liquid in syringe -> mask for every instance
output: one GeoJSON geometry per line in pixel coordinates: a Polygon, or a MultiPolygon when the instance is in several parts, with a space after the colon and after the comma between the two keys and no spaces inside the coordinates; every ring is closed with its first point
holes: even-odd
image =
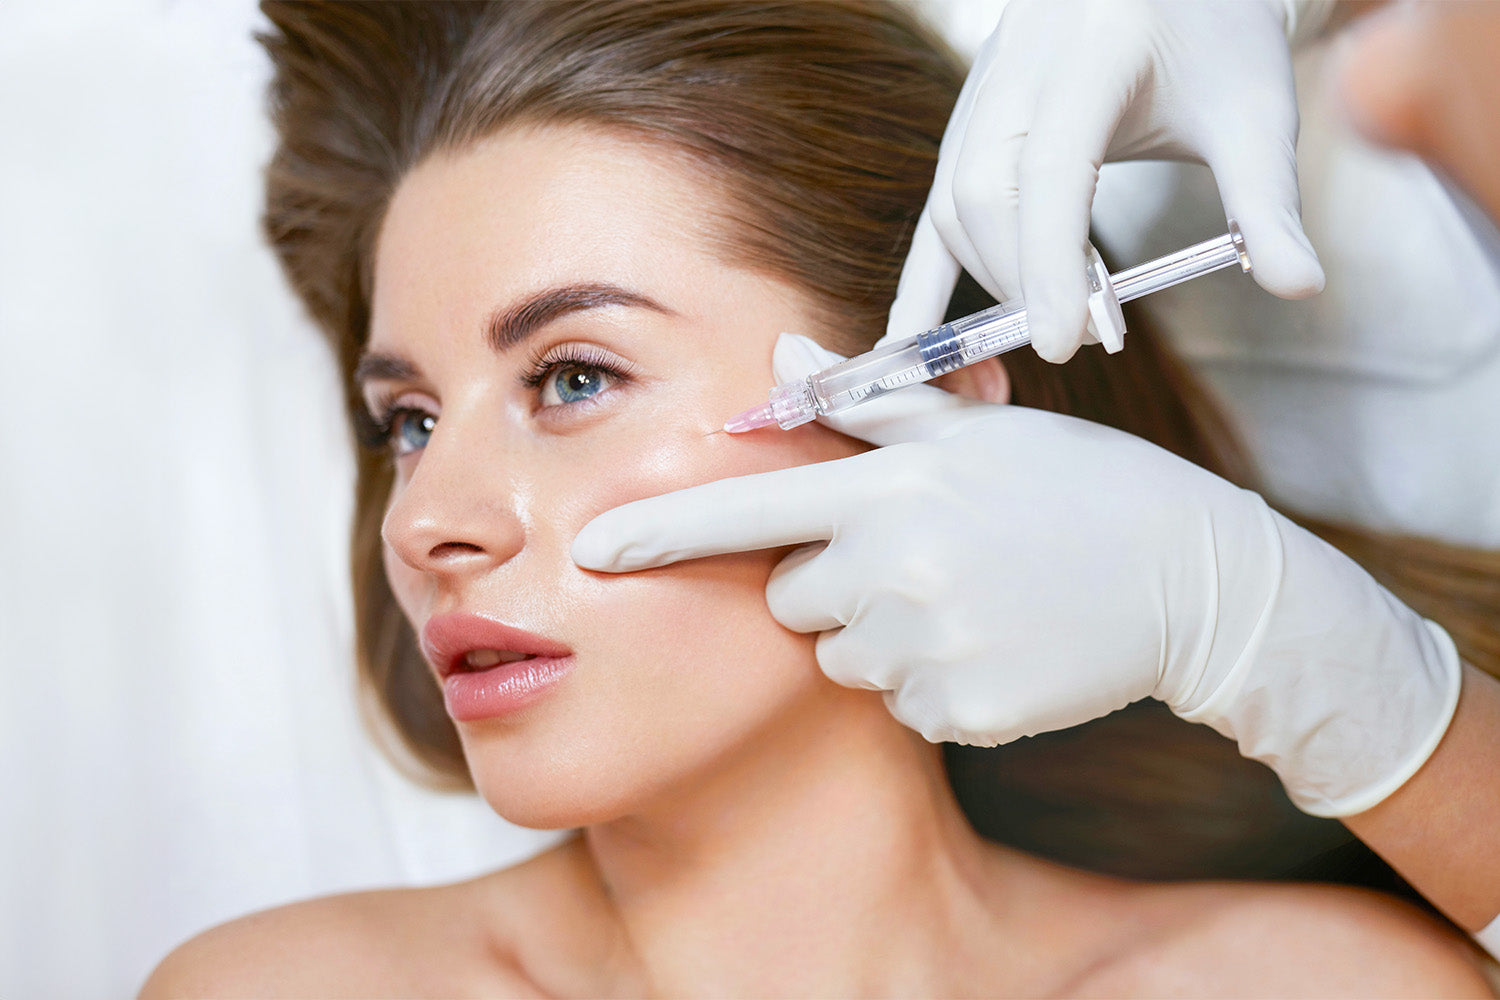
{"type": "MultiPolygon", "coordinates": [[[[1030,343],[1024,303],[1013,300],[848,359],[801,379],[773,387],[767,403],[731,418],[723,428],[734,434],[775,424],[787,430],[820,416],[840,412],[890,391],[920,383],[1030,343]]],[[[1119,304],[1237,263],[1247,273],[1252,269],[1238,227],[1231,220],[1229,233],[1110,276],[1093,247],[1088,263],[1090,328],[1111,353],[1123,347],[1124,324],[1119,304]]]]}

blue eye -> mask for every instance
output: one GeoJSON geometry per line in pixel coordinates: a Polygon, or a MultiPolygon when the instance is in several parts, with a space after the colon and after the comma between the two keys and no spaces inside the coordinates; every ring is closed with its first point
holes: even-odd
{"type": "Polygon", "coordinates": [[[393,453],[399,456],[412,453],[425,448],[436,426],[437,417],[424,411],[410,408],[401,408],[392,413],[389,422],[389,433],[388,437],[393,453]]]}
{"type": "Polygon", "coordinates": [[[519,377],[521,384],[535,391],[539,413],[549,411],[548,419],[570,419],[575,412],[580,414],[605,400],[596,398],[608,394],[612,401],[616,390],[628,386],[635,380],[634,365],[601,346],[585,343],[569,343],[555,346],[531,358],[519,377]]]}
{"type": "Polygon", "coordinates": [[[608,371],[598,366],[579,364],[569,364],[556,367],[543,381],[540,401],[543,406],[552,406],[582,402],[610,388],[614,383],[614,376],[608,371]]]}

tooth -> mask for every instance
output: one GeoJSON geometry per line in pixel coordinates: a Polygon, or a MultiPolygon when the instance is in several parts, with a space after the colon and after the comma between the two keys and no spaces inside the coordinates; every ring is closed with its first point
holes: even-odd
{"type": "Polygon", "coordinates": [[[480,668],[490,667],[502,662],[502,654],[494,650],[476,650],[468,653],[465,658],[466,664],[471,667],[480,668]]]}

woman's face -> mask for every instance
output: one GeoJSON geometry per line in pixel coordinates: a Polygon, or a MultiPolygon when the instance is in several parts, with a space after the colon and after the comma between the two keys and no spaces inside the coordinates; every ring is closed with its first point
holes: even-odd
{"type": "Polygon", "coordinates": [[[817,425],[732,437],[719,431],[724,418],[765,400],[773,342],[780,331],[814,331],[810,304],[790,285],[725,264],[711,249],[722,205],[688,163],[662,147],[580,127],[508,131],[466,152],[432,158],[408,175],[394,196],[377,245],[371,336],[359,379],[373,416],[388,417],[396,478],[383,529],[386,574],[402,609],[419,635],[458,728],[477,786],[501,815],[535,827],[576,826],[621,816],[754,748],[793,712],[818,711],[839,694],[816,669],[811,638],[785,631],[768,615],[763,588],[780,551],[699,560],[621,577],[589,573],[574,566],[568,549],[579,528],[608,507],[706,481],[850,455],[860,446],[817,425]]]}

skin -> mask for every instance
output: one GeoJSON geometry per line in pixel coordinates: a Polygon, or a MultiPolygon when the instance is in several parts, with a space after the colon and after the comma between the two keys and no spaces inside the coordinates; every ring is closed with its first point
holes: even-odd
{"type": "Polygon", "coordinates": [[[1141,885],[1067,870],[979,840],[952,801],[936,749],[893,721],[876,693],[838,688],[818,672],[811,638],[786,632],[768,616],[762,591],[780,551],[708,559],[620,577],[586,574],[567,555],[574,532],[603,508],[693,483],[850,454],[860,446],[819,426],[743,439],[716,432],[723,418],[758,401],[778,330],[816,330],[809,303],[792,287],[721,260],[701,237],[720,218],[714,189],[669,151],[573,127],[502,133],[472,150],[422,164],[398,190],[380,238],[371,348],[404,357],[419,374],[370,389],[438,416],[425,449],[403,457],[384,532],[390,581],[413,625],[451,609],[478,611],[569,645],[578,665],[548,696],[509,718],[459,725],[477,787],[501,815],[524,824],[584,827],[579,836],[525,864],[457,885],[332,897],[241,919],[193,940],[164,961],[142,995],[1014,995],[1488,995],[1458,937],[1399,905],[1367,894],[1309,886],[1141,885]],[[621,305],[572,314],[535,332],[526,345],[495,353],[482,340],[486,317],[541,289],[579,280],[611,282],[647,294],[670,313],[621,305]],[[550,412],[518,378],[533,350],[586,341],[630,363],[633,377],[572,412],[550,412]]]}
{"type": "Polygon", "coordinates": [[[1352,124],[1373,141],[1415,153],[1460,184],[1491,217],[1500,220],[1500,174],[1495,165],[1500,152],[1500,125],[1493,111],[1500,98],[1500,77],[1494,56],[1500,49],[1500,8],[1490,2],[1394,4],[1359,21],[1342,41],[1343,51],[1338,73],[1344,104],[1352,124]]]}
{"type": "MultiPolygon", "coordinates": [[[[1390,7],[1359,21],[1345,37],[1338,71],[1341,93],[1352,124],[1372,140],[1417,154],[1460,185],[1500,224],[1500,122],[1494,113],[1500,94],[1495,55],[1500,49],[1500,5],[1489,3],[1426,3],[1390,7]]],[[[1500,916],[1500,855],[1493,832],[1500,828],[1500,788],[1492,778],[1500,769],[1500,681],[1466,666],[1463,692],[1451,727],[1432,757],[1408,783],[1377,807],[1344,822],[1454,921],[1474,932],[1500,916]]]]}
{"type": "Polygon", "coordinates": [[[1500,828],[1500,785],[1494,778],[1500,767],[1500,749],[1494,735],[1500,731],[1500,681],[1465,664],[1464,684],[1452,724],[1432,756],[1408,782],[1375,808],[1345,819],[1345,824],[1425,896],[1462,927],[1474,932],[1486,927],[1500,912],[1500,859],[1497,855],[1495,831],[1500,828]]]}

